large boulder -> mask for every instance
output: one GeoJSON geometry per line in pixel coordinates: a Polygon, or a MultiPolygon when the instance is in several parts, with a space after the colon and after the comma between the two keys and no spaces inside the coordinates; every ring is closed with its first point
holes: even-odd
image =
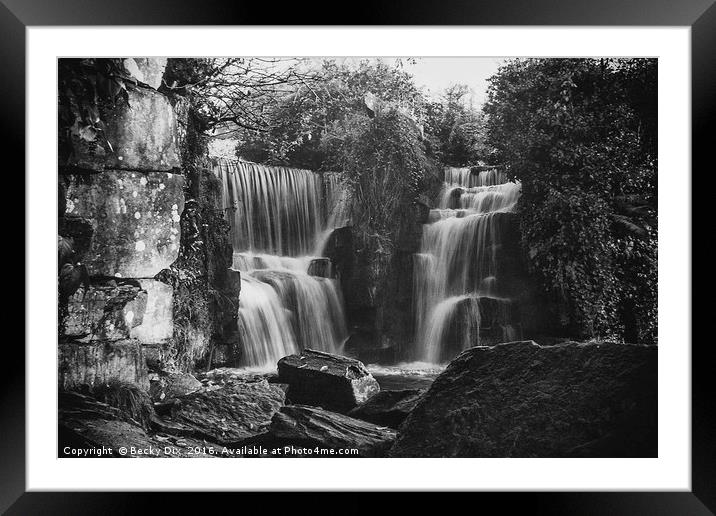
{"type": "Polygon", "coordinates": [[[93,341],[89,343],[80,343],[76,342],[60,343],[58,348],[59,384],[62,388],[69,390],[86,386],[93,387],[116,381],[134,383],[147,390],[149,386],[148,372],[143,348],[137,340],[128,339],[117,341],[93,341]]]}
{"type": "Polygon", "coordinates": [[[435,381],[399,429],[399,437],[389,455],[396,457],[655,457],[657,453],[657,348],[624,344],[570,343],[552,346],[540,346],[530,340],[469,349],[459,355],[435,381]]]}
{"type": "Polygon", "coordinates": [[[67,213],[90,221],[94,225],[90,246],[83,259],[92,276],[113,276],[137,278],[150,278],[175,261],[178,255],[180,235],[179,222],[184,203],[184,179],[182,175],[160,172],[150,172],[146,173],[109,170],[102,173],[85,176],[70,176],[70,184],[67,189],[67,213]]]}
{"type": "Polygon", "coordinates": [[[343,415],[318,408],[301,405],[290,405],[284,407],[273,417],[268,434],[262,441],[272,447],[291,446],[310,449],[319,448],[319,452],[307,456],[330,457],[383,457],[396,438],[395,431],[383,426],[379,426],[343,415]],[[357,450],[357,452],[349,452],[345,450],[357,450]],[[338,455],[340,450],[344,451],[342,455],[338,455]]]}
{"type": "Polygon", "coordinates": [[[197,436],[222,444],[231,444],[253,437],[266,431],[274,415],[283,405],[285,396],[283,390],[263,379],[253,381],[231,383],[219,388],[201,390],[177,399],[171,409],[171,420],[192,428],[197,436]]]}
{"type": "Polygon", "coordinates": [[[378,383],[360,361],[342,356],[306,349],[300,354],[287,356],[278,361],[279,381],[289,385],[287,397],[292,403],[311,405],[341,412],[346,412],[380,391],[378,383]]]}
{"type": "Polygon", "coordinates": [[[349,416],[382,426],[387,426],[393,428],[397,428],[407,417],[417,404],[421,395],[426,391],[415,389],[405,389],[407,390],[386,391],[382,391],[373,396],[365,402],[353,409],[348,414],[349,416]]]}
{"type": "MultiPolygon", "coordinates": [[[[150,88],[139,87],[128,90],[127,103],[118,102],[116,107],[104,118],[105,126],[104,135],[111,146],[99,145],[95,142],[87,142],[81,139],[73,139],[73,153],[67,165],[85,169],[99,171],[114,169],[137,171],[169,171],[180,167],[177,115],[166,96],[150,88]]],[[[149,71],[144,78],[156,80],[149,71]]]]}

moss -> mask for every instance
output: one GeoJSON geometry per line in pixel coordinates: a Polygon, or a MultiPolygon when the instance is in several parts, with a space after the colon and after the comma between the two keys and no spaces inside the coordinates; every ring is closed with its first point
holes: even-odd
{"type": "Polygon", "coordinates": [[[207,351],[212,321],[207,294],[199,285],[179,285],[175,290],[173,299],[174,305],[174,330],[173,341],[174,345],[169,357],[176,369],[183,371],[192,371],[196,360],[201,359],[207,351]]]}

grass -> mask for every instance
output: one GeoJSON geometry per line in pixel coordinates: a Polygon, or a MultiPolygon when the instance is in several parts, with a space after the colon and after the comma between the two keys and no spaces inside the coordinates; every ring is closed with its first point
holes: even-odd
{"type": "Polygon", "coordinates": [[[132,383],[116,380],[114,380],[94,388],[92,392],[93,397],[113,407],[118,409],[141,425],[145,430],[149,429],[152,416],[154,415],[154,410],[152,402],[148,394],[138,385],[132,383]]]}

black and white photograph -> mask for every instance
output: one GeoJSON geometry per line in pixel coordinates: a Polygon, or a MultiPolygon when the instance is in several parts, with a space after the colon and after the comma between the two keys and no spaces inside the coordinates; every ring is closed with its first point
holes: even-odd
{"type": "Polygon", "coordinates": [[[659,141],[659,59],[655,57],[335,57],[330,56],[64,57],[57,59],[57,458],[235,458],[655,458],[659,457],[658,390],[658,173],[659,141]]]}

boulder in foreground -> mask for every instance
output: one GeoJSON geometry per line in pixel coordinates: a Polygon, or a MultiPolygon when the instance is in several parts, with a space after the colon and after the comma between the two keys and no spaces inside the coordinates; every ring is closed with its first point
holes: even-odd
{"type": "Polygon", "coordinates": [[[58,398],[59,408],[58,435],[58,457],[201,457],[214,457],[200,451],[213,444],[188,437],[179,437],[158,433],[151,435],[146,432],[139,423],[120,410],[97,400],[92,397],[73,392],[61,391],[58,398]]]}
{"type": "Polygon", "coordinates": [[[469,349],[460,354],[435,381],[399,429],[399,437],[390,452],[391,457],[657,457],[657,348],[623,344],[571,343],[542,347],[530,340],[469,349]]]}
{"type": "Polygon", "coordinates": [[[290,405],[282,408],[273,418],[268,434],[264,439],[267,444],[273,446],[285,446],[289,445],[311,449],[319,448],[320,452],[305,456],[328,457],[383,457],[395,440],[396,434],[394,430],[349,417],[345,415],[303,405],[290,405]],[[349,448],[358,452],[348,452],[349,448]]]}
{"type": "Polygon", "coordinates": [[[181,373],[163,372],[150,382],[149,394],[154,402],[168,402],[176,398],[190,394],[199,390],[203,387],[202,383],[189,373],[181,373]]]}
{"type": "Polygon", "coordinates": [[[200,390],[177,399],[171,409],[171,420],[184,426],[192,428],[196,435],[220,444],[232,443],[253,437],[264,432],[270,424],[272,417],[284,404],[284,393],[282,389],[262,379],[257,381],[232,383],[220,388],[200,390]]]}
{"type": "Polygon", "coordinates": [[[289,384],[287,396],[291,403],[310,405],[345,413],[380,391],[379,385],[361,361],[341,356],[309,349],[305,349],[301,354],[283,357],[278,363],[279,382],[289,384]]]}
{"type": "Polygon", "coordinates": [[[350,411],[348,415],[361,420],[380,425],[396,428],[404,421],[417,404],[421,395],[426,391],[417,389],[405,389],[407,390],[385,391],[381,391],[362,404],[350,411]]]}

